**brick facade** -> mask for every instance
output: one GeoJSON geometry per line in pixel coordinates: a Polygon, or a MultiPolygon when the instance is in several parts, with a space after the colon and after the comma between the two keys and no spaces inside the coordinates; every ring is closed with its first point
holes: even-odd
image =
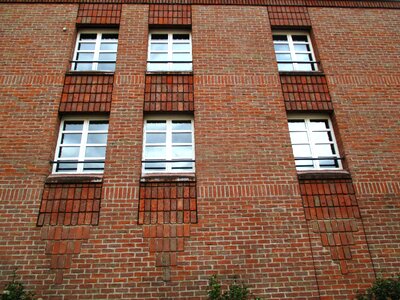
{"type": "Polygon", "coordinates": [[[0,143],[0,292],[15,271],[26,287],[44,299],[98,299],[111,298],[144,299],[205,299],[209,277],[216,273],[225,285],[237,278],[246,284],[255,296],[267,299],[350,299],[370,285],[377,275],[394,276],[400,268],[400,183],[398,125],[400,79],[398,54],[400,19],[399,2],[377,1],[256,0],[252,1],[117,1],[92,4],[75,1],[43,1],[34,4],[2,0],[0,90],[2,96],[0,120],[2,128],[0,143]],[[144,116],[192,115],[194,121],[195,173],[142,174],[143,130],[144,116]],[[104,174],[51,174],[60,121],[63,116],[90,116],[99,114],[110,119],[104,174]],[[339,171],[296,171],[286,117],[293,113],[324,113],[331,117],[344,169],[339,171]],[[190,29],[192,34],[193,72],[146,72],[149,28],[190,29]],[[73,72],[69,70],[78,28],[108,28],[119,29],[118,52],[115,72],[73,72]],[[317,72],[278,72],[272,38],[272,29],[309,30],[322,68],[317,72]]]}

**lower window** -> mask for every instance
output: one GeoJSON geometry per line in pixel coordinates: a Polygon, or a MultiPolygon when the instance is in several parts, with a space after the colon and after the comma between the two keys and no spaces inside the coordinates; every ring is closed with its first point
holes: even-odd
{"type": "Polygon", "coordinates": [[[146,117],[144,123],[144,144],[142,169],[143,173],[163,173],[194,172],[194,139],[193,118],[181,116],[169,117],[159,116],[146,117]]]}
{"type": "Polygon", "coordinates": [[[104,170],[104,165],[108,132],[108,119],[103,117],[64,117],[61,122],[55,157],[53,164],[53,173],[102,173],[104,170]]]}
{"type": "Polygon", "coordinates": [[[288,115],[288,123],[291,141],[297,170],[312,170],[335,169],[341,169],[342,166],[330,118],[326,115],[288,115]]]}

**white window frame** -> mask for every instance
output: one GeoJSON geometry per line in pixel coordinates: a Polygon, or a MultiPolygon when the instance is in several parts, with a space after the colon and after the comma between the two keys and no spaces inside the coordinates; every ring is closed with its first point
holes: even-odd
{"type": "MultiPolygon", "coordinates": [[[[105,169],[101,170],[95,170],[85,171],[83,162],[98,161],[100,160],[105,161],[105,157],[94,157],[86,158],[85,155],[86,148],[89,146],[94,147],[103,147],[107,148],[107,142],[104,144],[88,144],[87,140],[89,132],[89,123],[92,121],[109,121],[109,118],[106,116],[66,116],[61,119],[58,136],[57,145],[55,152],[53,166],[52,174],[82,174],[99,173],[103,173],[105,169]],[[70,158],[59,158],[58,156],[61,146],[69,145],[66,147],[79,147],[79,153],[78,157],[70,158]],[[80,144],[62,144],[62,138],[64,133],[82,133],[80,144]],[[57,170],[58,164],[64,161],[77,161],[77,171],[62,171],[57,170]],[[66,121],[83,121],[83,126],[82,131],[73,131],[63,130],[66,121]]],[[[102,130],[100,131],[93,131],[96,133],[102,134],[106,133],[108,138],[108,130],[102,130]]]]}
{"type": "Polygon", "coordinates": [[[319,71],[311,39],[309,33],[305,31],[273,31],[271,36],[278,35],[283,35],[287,36],[287,43],[285,42],[273,41],[273,45],[282,44],[288,44],[289,47],[289,51],[276,51],[274,47],[275,54],[290,54],[292,59],[287,61],[282,62],[277,60],[278,68],[279,72],[315,72],[319,71]],[[312,59],[310,62],[306,61],[299,63],[297,61],[297,54],[307,54],[311,55],[312,59]],[[299,44],[308,45],[311,51],[296,51],[294,45],[295,44],[299,44]],[[294,42],[292,36],[294,35],[303,35],[307,37],[307,42],[297,42],[299,41],[294,42]],[[292,66],[293,70],[279,70],[279,65],[281,64],[288,65],[292,66]],[[309,65],[312,70],[305,70],[300,67],[305,65],[309,65]]]}
{"type": "Polygon", "coordinates": [[[291,141],[293,153],[295,160],[301,158],[305,160],[308,158],[312,159],[313,167],[305,167],[296,165],[296,169],[299,171],[306,170],[340,170],[343,168],[338,147],[337,144],[330,116],[325,114],[288,114],[288,128],[290,121],[302,120],[305,124],[306,130],[295,130],[291,131],[289,128],[289,133],[294,132],[306,132],[309,143],[295,143],[295,145],[309,145],[311,152],[311,156],[300,157],[296,157],[294,153],[293,146],[293,142],[291,141]],[[335,153],[331,156],[328,157],[324,156],[318,156],[317,152],[318,145],[328,145],[326,144],[332,145],[335,153]],[[311,120],[323,120],[328,121],[329,128],[325,130],[312,131],[310,126],[311,120]],[[329,132],[333,141],[327,142],[318,142],[312,134],[312,132],[329,132]],[[327,158],[326,160],[335,160],[338,167],[327,167],[321,166],[319,158],[327,158]],[[331,157],[333,159],[328,159],[331,157]]]}
{"type": "MultiPolygon", "coordinates": [[[[161,173],[195,173],[195,150],[194,129],[194,119],[192,115],[149,115],[144,118],[143,137],[142,174],[161,173]],[[157,146],[157,145],[166,147],[165,153],[165,157],[160,156],[159,158],[153,159],[146,159],[146,146],[148,146],[146,139],[146,125],[147,121],[166,121],[166,143],[154,144],[156,143],[148,144],[152,146],[157,146]],[[172,143],[172,133],[175,132],[190,132],[186,130],[180,131],[172,131],[172,122],[175,121],[191,121],[191,135],[192,143],[172,143]],[[192,146],[192,153],[190,157],[174,158],[172,156],[172,146],[192,146]],[[146,161],[150,162],[153,160],[166,160],[166,166],[165,170],[150,170],[145,168],[146,161]],[[182,170],[177,170],[172,169],[174,160],[187,160],[191,161],[192,165],[192,169],[182,170]]],[[[151,132],[165,132],[156,130],[151,132]]]]}
{"type": "MultiPolygon", "coordinates": [[[[192,72],[193,67],[192,42],[192,35],[190,30],[150,30],[148,38],[148,51],[147,72],[192,72]],[[188,51],[173,51],[173,34],[189,34],[190,52],[190,60],[184,63],[176,62],[173,61],[173,53],[185,53],[188,51]],[[152,62],[150,58],[152,53],[163,53],[167,51],[163,50],[151,50],[151,46],[153,42],[152,38],[152,34],[168,34],[168,38],[167,42],[160,42],[160,40],[154,40],[154,43],[168,43],[168,48],[167,53],[168,59],[164,62],[162,61],[158,63],[152,62]],[[187,69],[180,69],[178,65],[189,65],[187,69]],[[155,67],[160,64],[159,68],[155,67]]],[[[174,43],[179,43],[178,41],[174,43]]]]}
{"type": "Polygon", "coordinates": [[[100,47],[102,43],[102,34],[119,34],[118,30],[104,29],[106,30],[95,30],[79,30],[77,36],[72,64],[71,65],[71,71],[80,72],[96,71],[101,72],[115,72],[116,60],[108,63],[109,64],[114,64],[114,70],[98,70],[99,60],[100,53],[115,53],[117,57],[118,49],[118,38],[117,41],[117,50],[101,50],[100,47]],[[95,50],[79,50],[80,40],[81,34],[95,34],[97,35],[95,43],[95,50]],[[77,59],[79,53],[94,53],[93,57],[93,61],[86,62],[92,64],[92,70],[76,70],[79,64],[85,63],[85,61],[80,61],[77,59]]]}

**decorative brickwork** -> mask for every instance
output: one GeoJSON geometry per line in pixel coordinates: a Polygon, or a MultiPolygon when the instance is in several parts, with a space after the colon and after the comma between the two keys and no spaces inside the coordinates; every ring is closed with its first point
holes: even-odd
{"type": "Polygon", "coordinates": [[[191,25],[191,5],[167,4],[153,4],[149,6],[149,25],[191,25]]]}
{"type": "Polygon", "coordinates": [[[82,184],[45,184],[40,210],[37,222],[37,226],[52,225],[97,225],[99,221],[100,204],[102,184],[100,183],[84,183],[82,184]]]}
{"type": "Polygon", "coordinates": [[[322,111],[327,110],[333,110],[331,99],[328,88],[327,81],[324,75],[314,75],[310,76],[302,75],[280,75],[281,82],[285,104],[285,106],[287,111],[316,110],[322,111]]]}
{"type": "Polygon", "coordinates": [[[194,111],[193,79],[193,75],[147,75],[146,80],[144,104],[144,111],[150,112],[161,111],[194,111]]]}
{"type": "Polygon", "coordinates": [[[62,112],[109,112],[111,107],[112,96],[114,76],[112,75],[66,75],[59,111],[62,112]]]}
{"type": "Polygon", "coordinates": [[[270,21],[271,26],[311,26],[311,21],[308,12],[307,7],[289,6],[268,6],[268,13],[270,21]]]}
{"type": "Polygon", "coordinates": [[[122,5],[120,4],[106,4],[97,3],[93,4],[80,4],[78,9],[77,24],[91,24],[106,25],[119,24],[120,22],[121,13],[122,5]]]}

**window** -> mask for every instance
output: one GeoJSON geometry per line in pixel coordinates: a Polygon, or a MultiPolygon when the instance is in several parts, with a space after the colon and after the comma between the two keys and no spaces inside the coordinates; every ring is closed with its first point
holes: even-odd
{"type": "Polygon", "coordinates": [[[318,71],[318,67],[315,58],[310,40],[310,36],[306,33],[302,32],[293,32],[289,33],[285,32],[274,32],[273,37],[274,47],[278,64],[278,71],[318,71]]]}
{"type": "Polygon", "coordinates": [[[94,118],[65,118],[61,120],[58,142],[55,155],[55,161],[53,165],[53,173],[102,173],[104,169],[104,164],[108,132],[108,122],[107,118],[100,117],[94,118]]]}
{"type": "Polygon", "coordinates": [[[324,115],[317,115],[303,116],[289,115],[288,121],[290,136],[297,169],[302,170],[341,169],[342,167],[334,135],[330,118],[324,115]]]}
{"type": "Polygon", "coordinates": [[[194,172],[194,140],[193,119],[189,117],[178,116],[167,118],[159,116],[153,116],[145,119],[144,126],[143,173],[173,172],[194,172]]]}
{"type": "Polygon", "coordinates": [[[72,64],[72,71],[115,71],[116,60],[118,44],[118,33],[113,31],[94,32],[92,31],[82,31],[78,33],[74,57],[72,64]]]}
{"type": "Polygon", "coordinates": [[[148,58],[147,71],[192,71],[192,53],[191,36],[190,32],[184,31],[165,32],[162,31],[158,32],[151,32],[149,35],[149,43],[148,58]]]}

